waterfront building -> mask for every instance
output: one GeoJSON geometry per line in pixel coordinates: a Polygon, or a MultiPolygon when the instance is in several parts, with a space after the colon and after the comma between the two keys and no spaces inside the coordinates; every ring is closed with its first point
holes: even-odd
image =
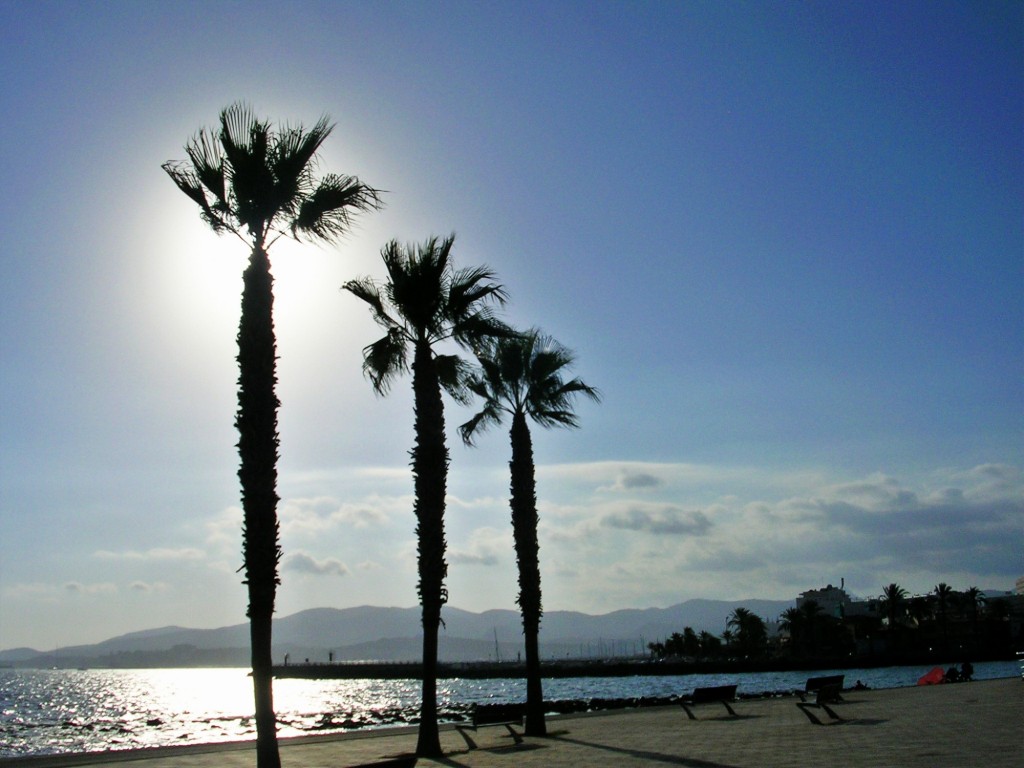
{"type": "Polygon", "coordinates": [[[852,600],[845,590],[844,580],[839,588],[829,584],[825,588],[805,591],[796,598],[796,606],[799,610],[804,604],[812,601],[818,604],[823,614],[835,618],[843,618],[852,604],[852,600]]]}

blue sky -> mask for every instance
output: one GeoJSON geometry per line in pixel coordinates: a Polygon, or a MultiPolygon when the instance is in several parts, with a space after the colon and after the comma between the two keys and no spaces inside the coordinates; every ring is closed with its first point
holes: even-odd
{"type": "MultiPolygon", "coordinates": [[[[1020,3],[304,3],[25,3],[0,1],[4,256],[0,422],[0,647],[66,645],[161,625],[217,626],[244,621],[234,430],[234,341],[244,247],[205,230],[191,204],[159,169],[226,105],[244,99],[266,118],[311,124],[324,112],[337,123],[322,157],[323,170],[350,173],[387,192],[385,211],[365,216],[337,248],[275,245],[284,563],[279,614],[316,606],[415,605],[415,548],[407,456],[412,441],[410,384],[378,399],[360,373],[360,349],[377,331],[362,306],[338,289],[351,276],[380,274],[380,246],[455,232],[458,264],[490,264],[510,291],[509,321],[542,327],[578,353],[577,374],[603,391],[603,404],[580,404],[581,430],[535,433],[545,608],[598,612],[708,598],[786,598],[840,579],[857,595],[876,595],[890,581],[923,593],[942,580],[957,588],[1009,589],[1024,569],[1024,11],[1020,3]]],[[[515,574],[507,512],[507,437],[497,430],[471,452],[453,432],[472,412],[448,405],[452,458],[448,523],[451,603],[472,610],[515,606],[515,574]]]]}

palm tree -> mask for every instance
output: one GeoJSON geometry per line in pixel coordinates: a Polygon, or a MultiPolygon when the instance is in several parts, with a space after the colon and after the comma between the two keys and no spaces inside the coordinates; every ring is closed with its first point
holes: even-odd
{"type": "Polygon", "coordinates": [[[436,696],[438,630],[442,605],[447,601],[444,522],[445,500],[449,454],[445,437],[442,388],[462,403],[468,399],[465,384],[469,367],[455,355],[441,355],[434,348],[449,339],[464,348],[475,349],[491,337],[511,335],[511,330],[493,316],[493,304],[504,304],[507,295],[488,268],[454,269],[450,261],[454,235],[443,240],[433,237],[422,245],[402,247],[396,240],[388,243],[381,253],[389,278],[383,284],[366,277],[348,282],[342,287],[368,304],[374,320],[386,331],[384,336],[363,349],[363,370],[380,396],[387,393],[394,379],[412,369],[415,417],[415,443],[411,453],[415,495],[414,508],[417,521],[419,584],[423,629],[423,695],[417,754],[424,757],[441,757],[436,696]]]}
{"type": "Polygon", "coordinates": [[[976,586],[967,589],[963,595],[963,602],[967,609],[971,619],[972,637],[975,643],[977,643],[978,637],[978,630],[979,610],[985,601],[984,593],[976,586]]]}
{"type": "Polygon", "coordinates": [[[538,523],[534,459],[528,419],[546,428],[558,426],[574,428],[579,423],[572,409],[577,394],[600,400],[598,391],[577,378],[566,380],[563,376],[575,360],[572,352],[533,328],[524,334],[496,340],[477,352],[480,368],[468,387],[485,401],[482,410],[459,428],[463,439],[470,446],[476,434],[489,426],[500,424],[507,413],[511,417],[510,506],[518,568],[519,592],[518,601],[521,610],[525,644],[527,691],[526,733],[542,737],[546,733],[538,642],[542,612],[537,527],[538,523]]]}
{"type": "Polygon", "coordinates": [[[802,656],[805,652],[805,633],[806,616],[801,610],[795,607],[790,607],[783,612],[780,617],[779,628],[789,633],[791,641],[792,656],[802,656]]]}
{"type": "Polygon", "coordinates": [[[698,637],[700,645],[702,656],[706,658],[717,655],[723,642],[706,630],[702,630],[698,637]]]}
{"type": "Polygon", "coordinates": [[[891,631],[895,628],[900,611],[906,599],[908,592],[896,583],[892,583],[883,588],[883,592],[880,599],[888,620],[888,624],[891,631]]]}
{"type": "Polygon", "coordinates": [[[894,650],[898,619],[908,594],[905,589],[895,583],[889,583],[883,590],[880,600],[881,605],[886,614],[888,622],[888,634],[890,639],[889,650],[894,650]]]}
{"type": "Polygon", "coordinates": [[[954,595],[953,589],[946,583],[939,583],[934,590],[937,600],[937,612],[942,634],[944,651],[948,649],[948,614],[950,603],[953,599],[954,595]]]}
{"type": "Polygon", "coordinates": [[[806,645],[808,653],[815,655],[821,655],[823,620],[829,618],[824,615],[820,604],[814,600],[807,600],[799,607],[804,619],[806,645]]]}
{"type": "Polygon", "coordinates": [[[238,337],[239,391],[235,425],[239,431],[240,479],[244,517],[243,528],[244,583],[248,586],[251,652],[257,733],[257,764],[262,768],[275,768],[280,765],[273,708],[271,666],[271,634],[280,556],[276,484],[278,451],[276,377],[276,344],[273,323],[273,285],[268,250],[281,236],[329,242],[348,229],[352,213],[380,208],[379,193],[353,177],[329,174],[317,180],[313,173],[317,152],[333,128],[324,116],[309,131],[300,126],[278,128],[255,117],[248,106],[236,103],[221,112],[219,129],[203,129],[185,145],[188,161],[166,163],[162,166],[181,191],[199,205],[201,218],[217,233],[232,233],[251,250],[244,276],[238,337]]]}
{"type": "Polygon", "coordinates": [[[736,630],[736,638],[740,651],[752,655],[758,655],[763,652],[767,637],[767,631],[763,620],[748,609],[738,606],[727,619],[727,627],[731,628],[736,630]]]}
{"type": "Polygon", "coordinates": [[[729,627],[728,622],[726,628],[722,633],[721,638],[726,650],[728,650],[736,639],[736,635],[729,627]]]}

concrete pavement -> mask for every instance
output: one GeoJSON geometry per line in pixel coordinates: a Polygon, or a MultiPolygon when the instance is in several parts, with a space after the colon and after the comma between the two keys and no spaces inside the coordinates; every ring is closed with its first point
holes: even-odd
{"type": "MultiPolygon", "coordinates": [[[[845,702],[835,707],[843,722],[820,726],[812,724],[790,698],[741,701],[734,705],[739,717],[733,719],[717,704],[703,705],[696,710],[699,720],[690,722],[680,707],[656,707],[550,718],[548,738],[528,738],[516,746],[502,727],[483,728],[473,738],[480,747],[472,751],[452,727],[443,727],[442,744],[447,756],[441,760],[418,760],[420,768],[549,768],[568,765],[592,768],[650,768],[672,766],[691,768],[805,768],[813,766],[928,768],[974,766],[989,768],[1018,768],[1024,765],[1024,683],[1018,678],[960,684],[844,693],[845,702]]],[[[171,748],[142,751],[0,761],[2,768],[61,768],[78,765],[100,768],[254,768],[255,756],[251,743],[171,748]]],[[[415,727],[281,741],[281,755],[284,768],[346,768],[411,754],[417,741],[415,727]]]]}

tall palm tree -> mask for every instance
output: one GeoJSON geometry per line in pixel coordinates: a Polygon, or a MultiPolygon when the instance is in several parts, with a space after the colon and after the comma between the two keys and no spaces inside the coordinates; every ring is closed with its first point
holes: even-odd
{"type": "Polygon", "coordinates": [[[449,340],[466,349],[474,349],[493,336],[507,336],[513,332],[493,315],[494,304],[505,304],[506,294],[487,267],[455,270],[450,259],[454,235],[445,239],[431,238],[422,245],[401,246],[396,240],[388,243],[381,252],[388,276],[382,284],[367,277],[347,282],[343,288],[368,304],[374,320],[386,331],[383,337],[364,348],[363,369],[378,394],[385,395],[396,378],[409,370],[411,356],[415,415],[415,443],[411,452],[417,524],[419,583],[423,628],[423,695],[417,754],[424,757],[441,757],[436,696],[438,630],[442,605],[447,601],[444,522],[446,485],[449,456],[445,435],[442,388],[460,402],[468,400],[465,384],[469,368],[457,355],[440,355],[435,347],[449,340]]]}
{"type": "Polygon", "coordinates": [[[216,232],[236,235],[251,251],[244,275],[238,338],[239,391],[235,424],[239,432],[240,480],[243,511],[243,566],[248,589],[251,650],[257,736],[257,764],[262,768],[279,767],[271,673],[271,634],[280,556],[276,482],[278,450],[276,378],[276,344],[273,323],[273,285],[268,250],[281,236],[330,242],[348,228],[352,214],[381,207],[379,193],[354,177],[329,174],[317,179],[314,174],[317,152],[333,128],[324,116],[309,130],[299,126],[277,128],[255,117],[247,105],[235,104],[221,111],[218,128],[202,130],[185,145],[188,161],[166,163],[162,166],[181,191],[199,205],[201,218],[216,232]]]}
{"type": "Polygon", "coordinates": [[[468,387],[484,401],[481,411],[459,428],[463,440],[471,445],[476,434],[490,426],[500,424],[506,415],[511,416],[510,507],[518,568],[519,596],[524,635],[527,687],[526,734],[538,736],[546,735],[539,655],[539,630],[542,612],[535,469],[529,420],[545,428],[558,426],[574,428],[579,425],[572,405],[579,394],[600,401],[599,392],[578,378],[563,378],[574,362],[573,352],[532,328],[521,335],[498,339],[476,352],[480,367],[468,387]]]}

